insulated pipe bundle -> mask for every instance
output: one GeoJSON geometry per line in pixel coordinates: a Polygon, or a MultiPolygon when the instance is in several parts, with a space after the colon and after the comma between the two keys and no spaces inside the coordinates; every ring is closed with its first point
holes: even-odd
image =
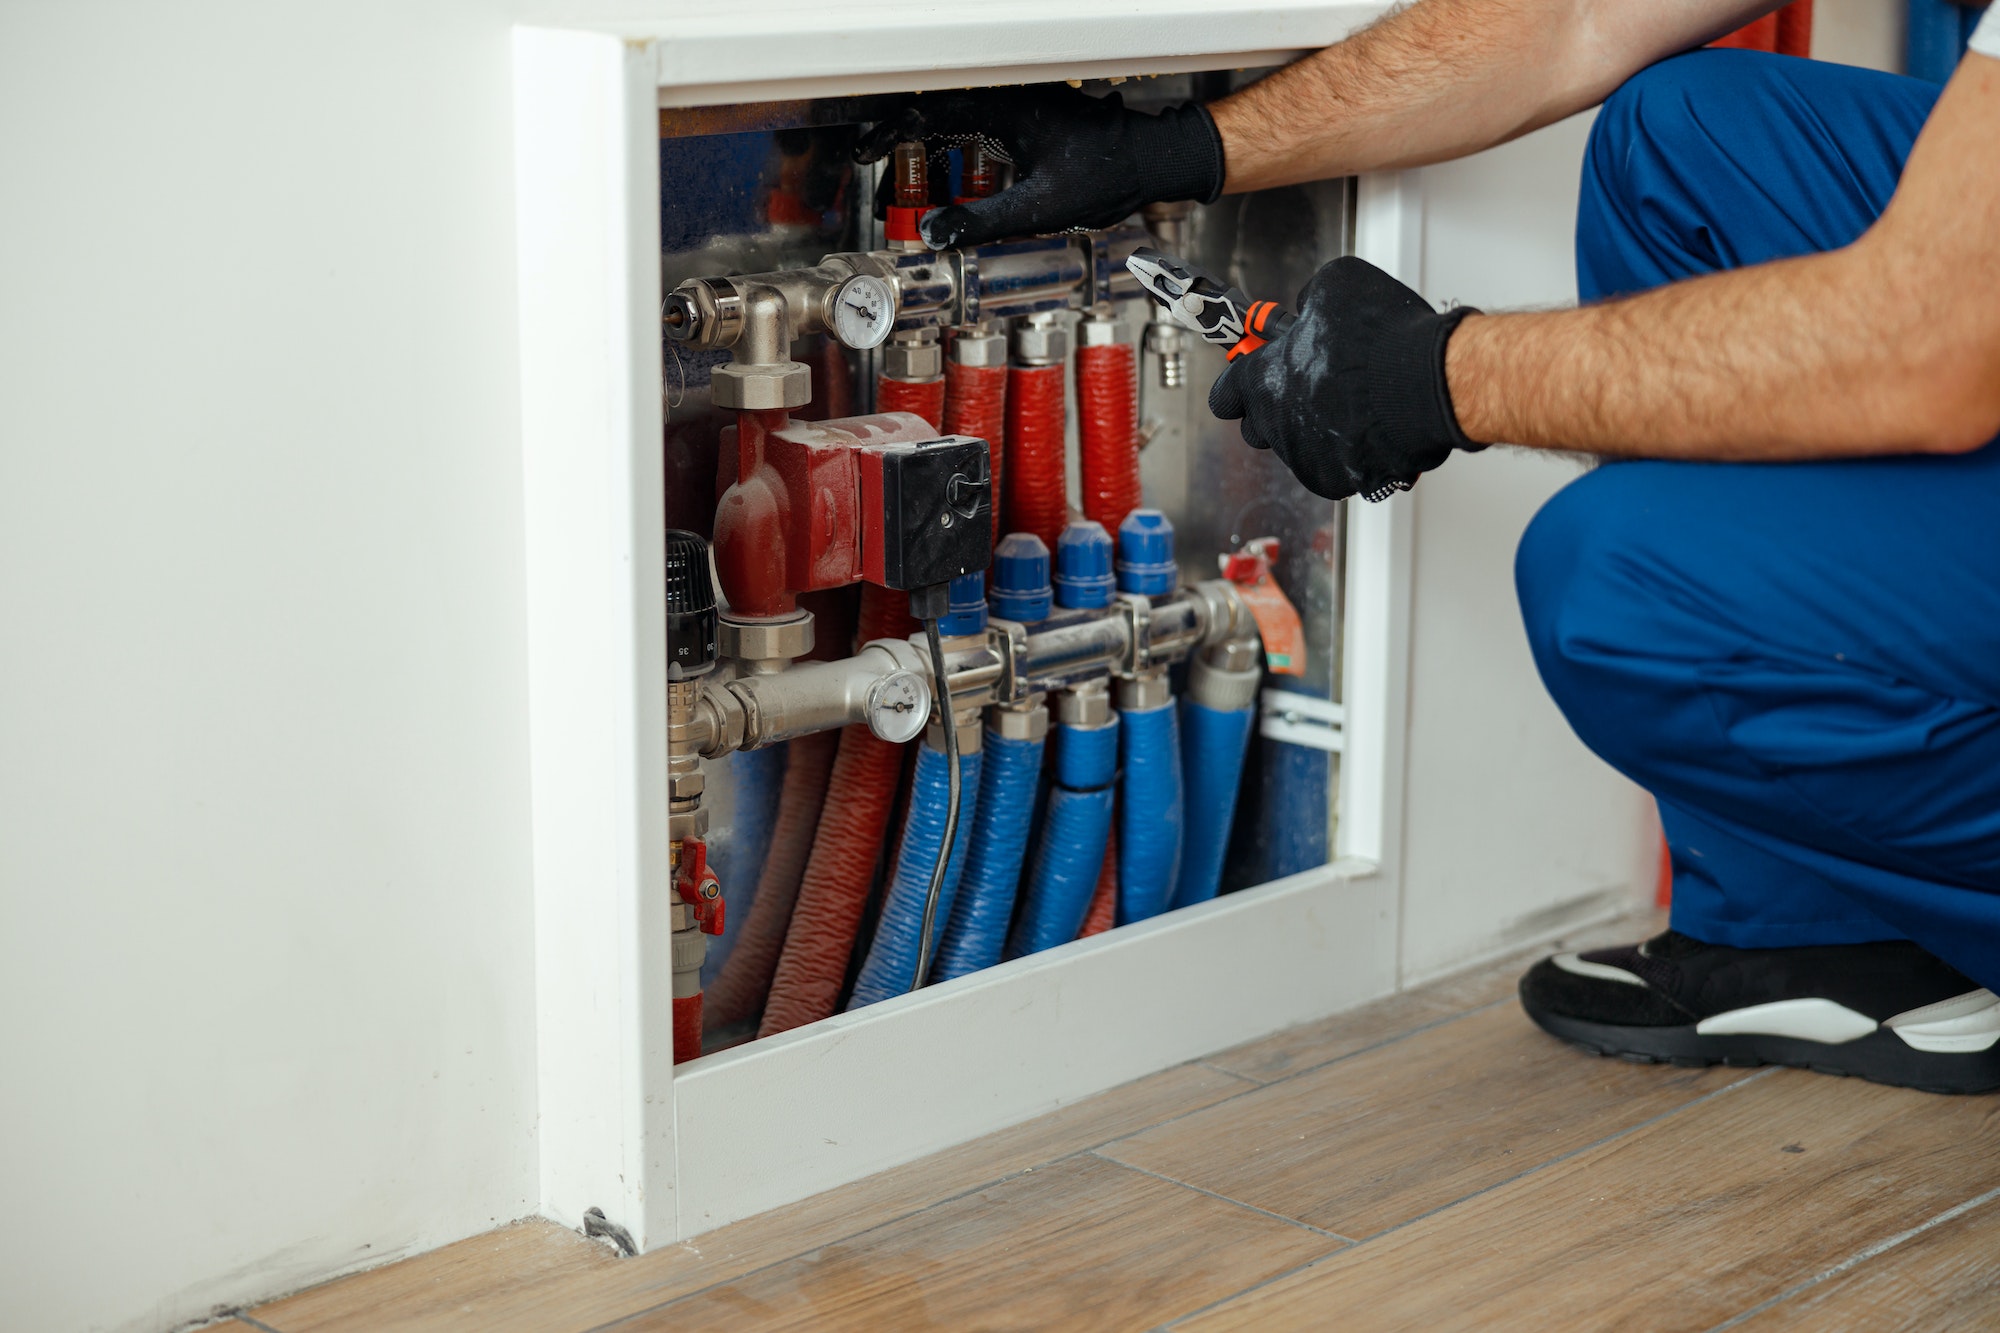
{"type": "MultiPolygon", "coordinates": [[[[854,1009],[905,993],[915,987],[923,920],[930,881],[945,835],[948,800],[948,759],[943,746],[943,726],[958,727],[962,797],[959,818],[932,926],[933,946],[950,919],[977,817],[983,755],[975,711],[972,726],[963,727],[944,699],[940,701],[940,712],[918,754],[902,839],[876,931],[847,1008],[854,1009]]],[[[949,613],[937,627],[948,652],[982,642],[986,624],[982,575],[975,573],[952,580],[949,613]]]]}
{"type": "MultiPolygon", "coordinates": [[[[1084,680],[1062,691],[1058,699],[1055,776],[1021,914],[1007,948],[1008,957],[1018,957],[1069,942],[1079,935],[1103,868],[1111,826],[1118,761],[1119,718],[1111,709],[1106,679],[1084,680]]],[[[1055,600],[1065,609],[1097,609],[1111,605],[1113,583],[1111,541],[1100,525],[1086,521],[1068,525],[1056,546],[1055,600]]]]}
{"type": "MultiPolygon", "coordinates": [[[[834,1013],[880,856],[902,766],[903,747],[878,738],[863,725],[844,728],[829,780],[830,799],[821,819],[759,1029],[759,1036],[775,1035],[834,1013]]],[[[907,638],[915,629],[906,594],[864,584],[858,639],[907,638]]]]}
{"type": "Polygon", "coordinates": [[[830,731],[801,736],[785,744],[787,754],[771,841],[750,907],[721,971],[707,992],[705,1027],[710,1033],[755,1018],[769,991],[793,912],[823,806],[840,732],[830,731]]]}
{"type": "Polygon", "coordinates": [[[1064,366],[1069,335],[1050,315],[1032,315],[1023,320],[1014,331],[1013,360],[1009,367],[1005,407],[1005,455],[1008,463],[1005,480],[1003,525],[1009,532],[1031,532],[1053,550],[1068,518],[1065,442],[1066,420],[1064,366]]]}
{"type": "MultiPolygon", "coordinates": [[[[1122,777],[1118,806],[1118,837],[1122,850],[1118,872],[1118,924],[1142,921],[1167,909],[1175,889],[1181,855],[1183,804],[1178,718],[1163,666],[1155,666],[1118,680],[1118,698],[1122,727],[1122,777]]],[[[1171,524],[1159,510],[1133,510],[1119,528],[1118,586],[1121,592],[1149,598],[1171,595],[1178,583],[1171,524]]]]}
{"type": "Polygon", "coordinates": [[[1187,694],[1181,702],[1182,749],[1187,809],[1195,815],[1186,827],[1180,871],[1171,906],[1177,908],[1212,899],[1217,894],[1255,714],[1261,674],[1256,665],[1257,644],[1240,640],[1215,645],[1197,658],[1190,668],[1187,694]]]}
{"type": "MultiPolygon", "coordinates": [[[[946,980],[994,965],[1001,959],[1019,888],[1041,771],[1048,721],[1043,695],[1035,694],[1017,704],[989,708],[975,820],[964,869],[936,966],[937,980],[946,980]]],[[[992,612],[1001,617],[1030,627],[1046,620],[1051,604],[1049,553],[1040,539],[1029,533],[1013,533],[998,543],[990,572],[992,612]]]]}
{"type": "Polygon", "coordinates": [[[1023,906],[1007,950],[1007,957],[1020,957],[1070,942],[1079,936],[1099,877],[1112,824],[1113,785],[1117,771],[1119,719],[1111,710],[1103,682],[1092,682],[1064,692],[1058,703],[1058,723],[1055,733],[1056,772],[1023,906]]]}
{"type": "Polygon", "coordinates": [[[1137,349],[1132,343],[1120,340],[1120,323],[1106,310],[1101,310],[1079,324],[1076,356],[1082,509],[1084,516],[1114,533],[1142,500],[1138,451],[1137,349]]]}

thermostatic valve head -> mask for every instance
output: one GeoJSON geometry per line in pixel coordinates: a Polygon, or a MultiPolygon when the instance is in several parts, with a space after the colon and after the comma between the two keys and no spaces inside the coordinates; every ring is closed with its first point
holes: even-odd
{"type": "Polygon", "coordinates": [[[712,669],[718,656],[718,616],[715,592],[710,570],[707,542],[696,533],[669,529],[666,534],[665,570],[669,680],[681,680],[704,674],[712,669]]]}

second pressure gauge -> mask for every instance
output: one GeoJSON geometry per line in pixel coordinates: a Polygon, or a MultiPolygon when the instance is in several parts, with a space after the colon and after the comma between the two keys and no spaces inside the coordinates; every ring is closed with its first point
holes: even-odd
{"type": "Polygon", "coordinates": [[[930,712],[930,690],[924,679],[910,671],[895,671],[875,682],[867,693],[868,727],[879,738],[897,744],[908,742],[922,732],[930,712]]]}
{"type": "Polygon", "coordinates": [[[848,347],[863,350],[879,347],[888,338],[895,324],[897,309],[895,292],[889,283],[880,277],[864,273],[847,277],[829,294],[830,320],[836,339],[848,347]]]}

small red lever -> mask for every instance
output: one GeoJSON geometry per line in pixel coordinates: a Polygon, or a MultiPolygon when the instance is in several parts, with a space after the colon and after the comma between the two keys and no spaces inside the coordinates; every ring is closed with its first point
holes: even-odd
{"type": "Polygon", "coordinates": [[[709,935],[721,935],[724,929],[724,907],[719,880],[708,864],[706,846],[702,839],[683,839],[675,887],[683,902],[690,907],[700,930],[709,935]]]}

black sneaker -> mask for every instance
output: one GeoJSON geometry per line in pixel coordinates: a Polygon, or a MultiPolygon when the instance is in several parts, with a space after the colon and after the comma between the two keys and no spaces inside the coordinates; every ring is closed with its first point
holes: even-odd
{"type": "Polygon", "coordinates": [[[1708,944],[1671,930],[1637,945],[1558,955],[1539,962],[1522,977],[1518,992],[1525,1011],[1543,1030],[1603,1055],[1686,1066],[1779,1064],[1941,1093],[1977,1093],[2000,1087],[2000,998],[1910,941],[1767,949],[1740,949],[1708,944]]]}

